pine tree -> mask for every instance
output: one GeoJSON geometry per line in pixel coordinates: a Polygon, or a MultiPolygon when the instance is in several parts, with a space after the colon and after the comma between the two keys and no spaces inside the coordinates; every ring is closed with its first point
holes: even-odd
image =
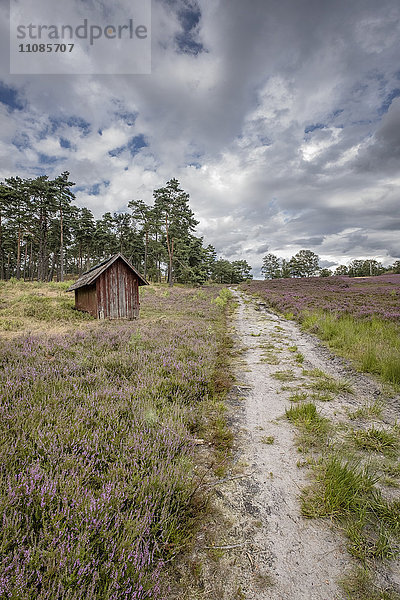
{"type": "Polygon", "coordinates": [[[282,277],[280,262],[279,258],[272,253],[268,253],[263,259],[263,264],[261,270],[262,274],[264,275],[264,279],[273,279],[282,277]]]}
{"type": "Polygon", "coordinates": [[[60,233],[59,256],[59,275],[60,281],[64,281],[64,261],[65,257],[64,242],[65,231],[64,226],[65,220],[72,216],[71,207],[71,202],[75,199],[75,195],[71,192],[70,187],[75,186],[74,182],[69,181],[69,172],[65,171],[52,182],[54,188],[55,196],[57,200],[59,215],[59,229],[60,233]]]}
{"type": "MultiPolygon", "coordinates": [[[[177,264],[176,258],[181,254],[183,259],[183,251],[185,244],[187,244],[193,231],[198,223],[194,218],[194,214],[189,207],[189,195],[179,187],[179,183],[177,179],[170,179],[164,188],[160,188],[154,191],[154,197],[155,201],[154,206],[156,215],[159,217],[163,225],[163,230],[168,257],[168,282],[172,287],[174,280],[175,270],[179,271],[180,267],[177,264]]],[[[182,260],[179,265],[182,266],[182,260]]]]}

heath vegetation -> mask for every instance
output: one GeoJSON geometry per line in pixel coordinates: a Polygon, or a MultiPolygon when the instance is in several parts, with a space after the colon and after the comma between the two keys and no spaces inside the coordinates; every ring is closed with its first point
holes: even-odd
{"type": "Polygon", "coordinates": [[[197,437],[203,437],[212,444],[216,438],[219,454],[230,445],[222,412],[215,408],[227,387],[221,350],[226,343],[224,319],[229,296],[214,288],[196,289],[151,287],[143,291],[141,319],[137,321],[97,322],[71,309],[73,300],[62,293],[62,286],[28,284],[10,282],[2,285],[2,327],[5,334],[0,341],[1,383],[0,500],[2,519],[1,534],[0,597],[17,599],[92,598],[108,600],[126,597],[138,599],[166,597],[160,586],[160,574],[189,540],[200,511],[194,507],[197,483],[193,468],[197,437]]]}
{"type": "Polygon", "coordinates": [[[243,289],[258,296],[270,306],[288,317],[298,320],[304,329],[318,335],[337,353],[354,360],[360,370],[378,375],[384,380],[396,386],[400,384],[400,274],[384,274],[376,277],[310,277],[266,280],[248,282],[241,285],[243,289]]]}

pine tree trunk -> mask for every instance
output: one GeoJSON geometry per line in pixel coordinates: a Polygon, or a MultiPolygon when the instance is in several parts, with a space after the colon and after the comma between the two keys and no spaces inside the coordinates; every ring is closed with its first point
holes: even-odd
{"type": "Polygon", "coordinates": [[[54,252],[53,254],[51,267],[48,273],[47,280],[49,282],[51,282],[53,280],[55,268],[56,260],[56,253],[54,252]]]}
{"type": "Polygon", "coordinates": [[[21,227],[19,227],[18,232],[17,250],[17,254],[16,273],[16,279],[19,280],[20,278],[20,273],[21,253],[21,227]]]}
{"type": "Polygon", "coordinates": [[[172,238],[171,243],[171,251],[169,259],[169,286],[173,286],[174,283],[173,278],[173,261],[174,245],[174,241],[172,238]]]}
{"type": "Polygon", "coordinates": [[[166,235],[167,247],[169,258],[168,280],[168,285],[173,286],[172,270],[173,260],[173,241],[172,239],[172,244],[170,244],[169,235],[168,222],[168,218],[167,213],[165,217],[166,229],[166,235]]]}
{"type": "Polygon", "coordinates": [[[24,259],[23,276],[24,282],[26,279],[27,261],[27,254],[28,248],[28,244],[26,241],[25,248],[24,259]]]}
{"type": "Polygon", "coordinates": [[[2,226],[1,213],[0,215],[0,279],[3,280],[5,275],[4,270],[4,256],[3,241],[2,230],[2,226]]]}
{"type": "Polygon", "coordinates": [[[31,238],[30,250],[29,265],[29,275],[30,281],[33,281],[33,242],[31,238]]]}
{"type": "Polygon", "coordinates": [[[40,227],[39,248],[38,271],[38,280],[43,281],[47,279],[48,270],[47,257],[47,230],[46,217],[43,209],[41,209],[40,220],[40,227]]]}
{"type": "Polygon", "coordinates": [[[63,215],[62,208],[60,205],[60,281],[63,282],[64,280],[64,251],[63,232],[63,215]]]}
{"type": "Polygon", "coordinates": [[[144,277],[146,280],[147,272],[147,264],[148,246],[148,232],[146,229],[145,236],[145,248],[144,267],[144,277]]]}
{"type": "Polygon", "coordinates": [[[82,245],[80,241],[79,246],[79,264],[78,268],[79,274],[80,276],[82,272],[82,245]]]}

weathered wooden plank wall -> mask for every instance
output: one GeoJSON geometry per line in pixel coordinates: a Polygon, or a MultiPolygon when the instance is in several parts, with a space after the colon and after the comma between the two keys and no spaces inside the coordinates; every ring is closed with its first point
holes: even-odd
{"type": "Polygon", "coordinates": [[[99,318],[123,318],[132,319],[139,316],[139,305],[138,282],[136,278],[122,260],[117,260],[103,273],[99,277],[97,281],[97,292],[98,314],[99,318]]]}
{"type": "Polygon", "coordinates": [[[85,286],[86,287],[75,289],[75,305],[76,309],[81,310],[87,312],[96,318],[98,315],[97,311],[97,307],[96,284],[85,286]]]}

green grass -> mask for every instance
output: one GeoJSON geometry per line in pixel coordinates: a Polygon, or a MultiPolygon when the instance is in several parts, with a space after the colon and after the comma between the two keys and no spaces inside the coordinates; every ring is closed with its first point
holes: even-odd
{"type": "Polygon", "coordinates": [[[388,476],[394,478],[400,478],[400,462],[398,459],[394,461],[393,461],[389,459],[384,462],[382,466],[382,471],[388,476]]]}
{"type": "Polygon", "coordinates": [[[306,376],[314,378],[322,378],[326,377],[326,373],[320,369],[319,368],[315,368],[310,370],[303,369],[303,375],[306,376]]]}
{"type": "Polygon", "coordinates": [[[298,351],[298,347],[295,345],[291,346],[290,345],[287,349],[295,355],[295,359],[298,364],[302,364],[304,361],[304,355],[300,352],[298,351]]]}
{"type": "Polygon", "coordinates": [[[337,380],[328,377],[325,379],[314,382],[309,386],[317,391],[330,392],[334,394],[347,393],[353,394],[354,392],[351,386],[347,381],[337,380]]]}
{"type": "Polygon", "coordinates": [[[378,478],[366,467],[358,463],[344,460],[338,456],[332,455],[322,460],[315,468],[315,482],[303,490],[301,498],[302,506],[302,512],[306,517],[313,518],[327,517],[335,520],[341,524],[348,538],[348,548],[351,554],[364,562],[373,559],[394,559],[398,554],[398,545],[397,541],[400,531],[400,501],[386,501],[376,485],[378,478]]]}
{"type": "Polygon", "coordinates": [[[261,363],[272,364],[276,365],[280,363],[279,359],[274,352],[270,351],[264,351],[260,360],[261,363]]]}
{"type": "Polygon", "coordinates": [[[398,435],[390,431],[373,427],[366,430],[361,429],[359,430],[353,430],[351,434],[353,440],[358,447],[370,452],[393,453],[398,448],[399,440],[398,435]]]}
{"type": "Polygon", "coordinates": [[[387,321],[377,318],[370,320],[360,320],[349,315],[338,317],[333,314],[322,312],[314,312],[302,316],[302,328],[315,333],[324,340],[337,353],[354,361],[361,371],[372,373],[381,377],[383,381],[396,385],[400,385],[400,327],[398,323],[387,321]]]}
{"type": "Polygon", "coordinates": [[[399,554],[398,548],[394,545],[387,530],[383,527],[377,528],[376,531],[371,531],[367,525],[368,534],[364,533],[367,524],[365,516],[361,515],[358,521],[352,521],[345,531],[349,541],[348,545],[348,549],[351,555],[363,561],[380,559],[381,560],[391,560],[396,558],[399,554]]]}
{"type": "Polygon", "coordinates": [[[35,324],[39,326],[44,323],[55,326],[79,323],[92,320],[91,316],[86,313],[74,310],[74,295],[65,293],[71,282],[58,283],[54,282],[46,284],[35,282],[18,282],[12,281],[2,282],[0,289],[1,302],[0,315],[0,331],[7,331],[11,332],[22,331],[28,327],[35,328],[35,324]]]}
{"type": "Polygon", "coordinates": [[[312,447],[319,447],[326,442],[329,428],[329,421],[320,415],[315,404],[311,402],[303,402],[293,405],[285,411],[286,418],[296,425],[300,431],[300,435],[298,439],[299,447],[301,451],[306,452],[312,447]]]}
{"type": "Polygon", "coordinates": [[[311,403],[303,403],[295,406],[291,406],[288,410],[287,408],[285,412],[287,418],[298,426],[307,423],[312,423],[316,421],[318,417],[317,409],[315,404],[311,403]]]}
{"type": "Polygon", "coordinates": [[[348,394],[354,394],[354,391],[351,385],[348,381],[341,379],[336,379],[329,375],[318,369],[317,369],[307,372],[308,376],[316,380],[309,384],[310,388],[320,392],[335,394],[347,393],[348,394]]]}
{"type": "Polygon", "coordinates": [[[312,400],[322,402],[328,402],[333,400],[334,396],[328,391],[315,391],[317,392],[313,392],[310,396],[312,400]]]}
{"type": "Polygon", "coordinates": [[[320,464],[315,472],[317,484],[306,489],[302,496],[302,513],[308,517],[319,517],[342,518],[354,513],[359,513],[370,500],[373,494],[376,481],[368,472],[367,468],[361,468],[357,465],[340,460],[338,457],[332,456],[320,464]]]}
{"type": "Polygon", "coordinates": [[[263,436],[260,441],[264,444],[267,445],[271,445],[274,443],[275,439],[275,437],[273,436],[263,436]]]}
{"type": "Polygon", "coordinates": [[[353,411],[348,411],[348,416],[351,420],[362,419],[368,419],[372,417],[378,418],[381,416],[383,408],[382,402],[375,400],[376,401],[366,403],[359,408],[353,411]]]}
{"type": "Polygon", "coordinates": [[[283,370],[270,374],[272,375],[270,376],[279,381],[286,382],[293,381],[297,378],[292,370],[283,370]]]}
{"type": "Polygon", "coordinates": [[[264,350],[271,351],[281,352],[281,350],[277,348],[274,344],[270,343],[261,343],[259,346],[260,348],[264,350]]]}
{"type": "Polygon", "coordinates": [[[295,392],[289,396],[289,400],[294,403],[303,402],[307,399],[308,395],[307,392],[299,391],[297,391],[295,392]]]}
{"type": "Polygon", "coordinates": [[[353,569],[353,570],[341,580],[341,585],[345,594],[346,600],[400,600],[400,595],[393,590],[387,589],[383,589],[375,584],[373,577],[369,569],[364,566],[353,569]]]}

